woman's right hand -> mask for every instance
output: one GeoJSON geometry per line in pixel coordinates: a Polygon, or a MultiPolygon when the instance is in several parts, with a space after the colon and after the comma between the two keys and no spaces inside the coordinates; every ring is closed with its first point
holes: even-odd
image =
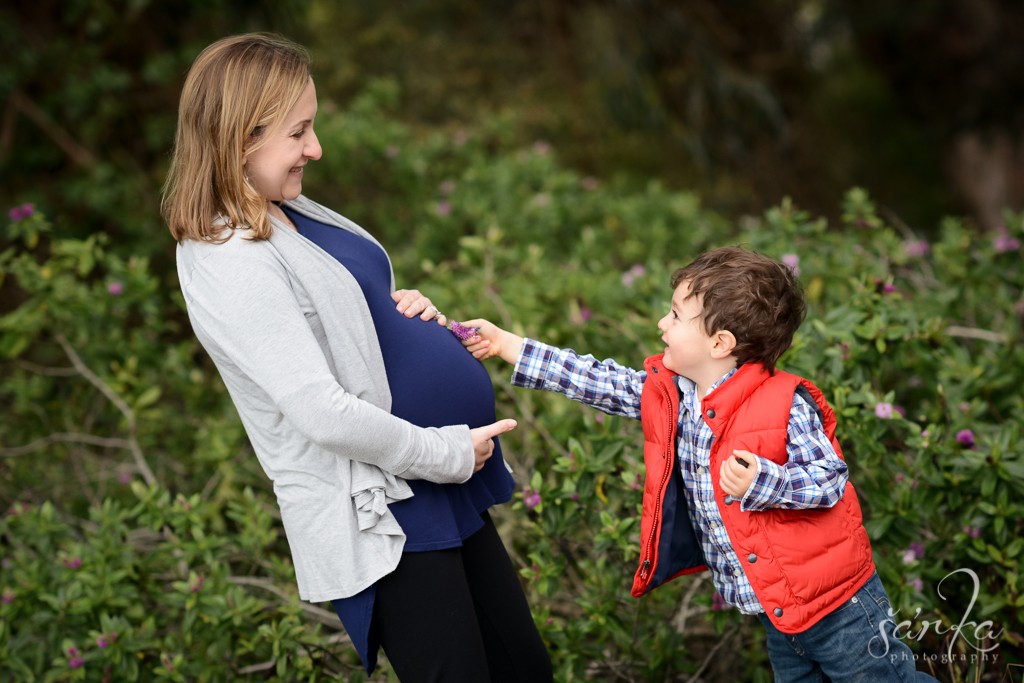
{"type": "Polygon", "coordinates": [[[462,343],[474,357],[482,361],[497,356],[513,365],[517,362],[524,340],[523,338],[505,330],[484,319],[475,319],[461,322],[464,327],[477,327],[477,333],[462,343]]]}
{"type": "Polygon", "coordinates": [[[475,462],[474,472],[478,472],[494,452],[494,438],[515,428],[518,423],[513,419],[504,419],[483,427],[475,428],[470,430],[474,448],[475,462]]]}

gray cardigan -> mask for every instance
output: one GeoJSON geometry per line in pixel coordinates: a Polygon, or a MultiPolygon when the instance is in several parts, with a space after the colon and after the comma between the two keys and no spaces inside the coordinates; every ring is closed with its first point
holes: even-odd
{"type": "MultiPolygon", "coordinates": [[[[413,495],[405,479],[422,479],[439,483],[461,483],[472,477],[475,457],[467,425],[423,429],[390,415],[391,399],[384,364],[368,307],[356,280],[337,260],[303,237],[275,221],[269,241],[251,241],[240,230],[223,244],[187,240],[177,248],[177,271],[193,330],[220,372],[263,469],[274,485],[302,599],[317,602],[352,596],[396,568],[406,537],[385,503],[413,495]]],[[[286,205],[313,219],[374,239],[358,225],[302,196],[286,205]]]]}

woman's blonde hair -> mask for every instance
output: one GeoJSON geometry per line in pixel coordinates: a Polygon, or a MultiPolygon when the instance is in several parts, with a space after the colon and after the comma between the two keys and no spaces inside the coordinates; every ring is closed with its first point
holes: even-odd
{"type": "Polygon", "coordinates": [[[266,200],[245,176],[244,157],[258,148],[296,103],[310,80],[311,64],[308,52],[302,47],[276,34],[252,33],[224,38],[208,46],[196,59],[189,71],[182,90],[174,149],[161,203],[161,213],[176,240],[225,241],[230,235],[216,237],[226,227],[246,229],[250,239],[268,239],[271,232],[266,200]]]}

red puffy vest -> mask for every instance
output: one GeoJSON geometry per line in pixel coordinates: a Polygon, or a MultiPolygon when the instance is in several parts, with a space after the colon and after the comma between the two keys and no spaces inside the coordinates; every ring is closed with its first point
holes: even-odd
{"type": "MultiPolygon", "coordinates": [[[[826,433],[840,458],[843,454],[835,436],[836,417],[819,389],[809,381],[778,370],[771,376],[761,364],[747,363],[702,401],[702,416],[715,435],[710,455],[710,470],[715,496],[728,536],[757,597],[772,623],[783,633],[801,633],[849,599],[876,571],[857,496],[849,482],[842,498],[833,508],[741,512],[739,502],[728,502],[719,482],[720,463],[739,448],[781,464],[787,462],[787,430],[794,392],[800,391],[817,407],[826,433]]],[[[706,569],[703,554],[693,530],[677,460],[675,446],[680,400],[674,373],[664,367],[661,354],[644,361],[648,376],[640,399],[646,473],[642,506],[640,563],[631,593],[637,597],[677,576],[706,569]]]]}

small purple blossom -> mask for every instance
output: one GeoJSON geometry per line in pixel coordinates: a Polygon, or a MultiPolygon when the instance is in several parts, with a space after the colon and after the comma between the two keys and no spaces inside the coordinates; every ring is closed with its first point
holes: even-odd
{"type": "Polygon", "coordinates": [[[78,649],[74,646],[67,648],[66,653],[69,668],[76,669],[80,668],[85,664],[85,660],[81,657],[78,649]]]}
{"type": "Polygon", "coordinates": [[[874,412],[876,416],[881,419],[890,419],[893,414],[893,404],[886,402],[880,402],[875,405],[874,412]]]}
{"type": "Polygon", "coordinates": [[[451,194],[456,189],[456,185],[455,180],[447,179],[440,183],[438,190],[441,194],[446,196],[451,194]]]}
{"type": "Polygon", "coordinates": [[[460,341],[466,341],[478,333],[480,329],[479,327],[473,327],[465,326],[456,321],[450,321],[448,328],[460,341]]]}
{"type": "Polygon", "coordinates": [[[912,542],[905,552],[903,558],[904,564],[910,564],[923,558],[925,554],[925,549],[923,544],[919,542],[912,542]]]}
{"type": "Polygon", "coordinates": [[[394,159],[398,157],[400,153],[400,148],[396,145],[392,144],[387,147],[385,151],[385,154],[388,159],[394,159]]]}
{"type": "Polygon", "coordinates": [[[190,583],[189,588],[192,593],[198,593],[202,588],[205,583],[205,576],[201,574],[196,576],[195,580],[190,583]]]}
{"type": "Polygon", "coordinates": [[[11,221],[17,222],[30,217],[34,214],[35,210],[33,203],[25,203],[19,206],[9,209],[9,217],[11,221]]]}
{"type": "Polygon", "coordinates": [[[444,217],[450,215],[452,210],[452,206],[449,202],[445,201],[441,201],[436,204],[435,210],[438,215],[444,217]]]}
{"type": "Polygon", "coordinates": [[[717,591],[713,594],[710,609],[713,611],[723,611],[731,608],[731,606],[727,603],[722,595],[717,591]]]}
{"type": "Polygon", "coordinates": [[[982,534],[982,530],[978,527],[968,526],[963,526],[963,533],[971,538],[979,538],[982,534]]]}
{"type": "Polygon", "coordinates": [[[97,637],[96,644],[99,649],[105,649],[110,646],[110,642],[105,634],[101,634],[101,635],[97,637]]]}
{"type": "Polygon", "coordinates": [[[973,448],[975,444],[975,439],[972,430],[968,429],[960,430],[956,435],[956,441],[966,448],[973,448]]]}
{"type": "Polygon", "coordinates": [[[123,283],[119,281],[111,281],[107,286],[107,290],[110,295],[115,296],[120,296],[123,292],[123,283]]]}
{"type": "Polygon", "coordinates": [[[524,506],[528,509],[532,509],[538,506],[542,501],[540,493],[532,490],[532,489],[528,487],[523,490],[523,500],[524,506]]]}
{"type": "Polygon", "coordinates": [[[800,257],[796,254],[783,254],[780,260],[792,273],[794,277],[799,277],[800,273],[800,257]]]}
{"type": "Polygon", "coordinates": [[[993,247],[996,253],[1005,253],[1019,250],[1021,246],[1021,242],[1007,232],[1005,226],[993,240],[993,247]]]}
{"type": "Polygon", "coordinates": [[[622,274],[621,281],[623,285],[629,287],[633,285],[636,280],[642,277],[646,274],[646,268],[641,264],[634,264],[629,270],[622,274]]]}
{"type": "Polygon", "coordinates": [[[879,279],[875,279],[875,291],[882,294],[891,294],[898,291],[896,287],[893,283],[879,279]]]}
{"type": "Polygon", "coordinates": [[[914,258],[921,258],[929,254],[931,248],[930,244],[927,240],[917,239],[912,240],[907,240],[903,242],[904,249],[909,257],[914,258]]]}
{"type": "Polygon", "coordinates": [[[135,479],[131,472],[124,471],[117,474],[117,480],[119,484],[125,485],[129,484],[135,479]]]}
{"type": "Polygon", "coordinates": [[[73,570],[77,570],[82,566],[82,562],[81,558],[77,556],[68,557],[63,560],[63,565],[67,568],[73,570]]]}
{"type": "Polygon", "coordinates": [[[15,598],[15,594],[12,589],[5,587],[1,593],[0,591],[0,600],[5,604],[12,604],[15,598]]]}
{"type": "Polygon", "coordinates": [[[580,307],[580,317],[583,322],[588,322],[592,317],[592,312],[589,308],[585,307],[580,307]]]}
{"type": "Polygon", "coordinates": [[[923,581],[919,578],[914,578],[908,581],[908,585],[912,587],[917,593],[923,592],[923,581]]]}

